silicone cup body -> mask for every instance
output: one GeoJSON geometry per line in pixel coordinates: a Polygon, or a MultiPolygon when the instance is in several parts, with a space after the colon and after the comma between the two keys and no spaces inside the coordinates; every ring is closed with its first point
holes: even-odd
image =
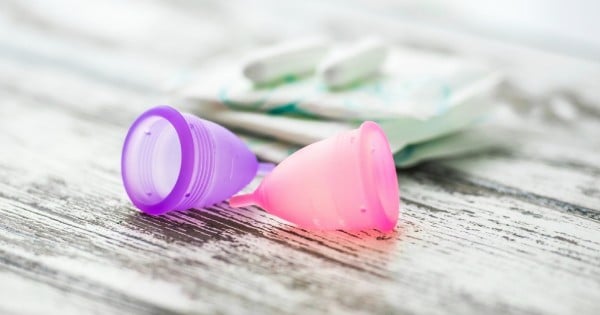
{"type": "Polygon", "coordinates": [[[224,200],[236,193],[253,179],[258,169],[258,162],[255,156],[241,140],[228,130],[219,125],[188,114],[182,114],[173,108],[166,106],[158,106],[142,114],[130,127],[123,148],[121,164],[123,182],[128,195],[136,207],[149,214],[158,215],[174,210],[181,210],[206,207],[224,200]]]}
{"type": "Polygon", "coordinates": [[[258,189],[252,194],[233,197],[230,201],[231,206],[240,206],[256,204],[273,214],[304,228],[324,230],[340,229],[349,230],[361,230],[374,228],[384,231],[392,230],[397,222],[399,211],[399,189],[392,154],[387,139],[379,126],[373,122],[364,122],[359,129],[348,131],[310,145],[298,151],[286,159],[264,178],[258,189]]]}

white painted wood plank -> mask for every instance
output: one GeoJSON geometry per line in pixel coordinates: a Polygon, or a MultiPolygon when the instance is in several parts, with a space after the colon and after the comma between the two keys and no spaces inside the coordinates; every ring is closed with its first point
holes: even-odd
{"type": "MultiPolygon", "coordinates": [[[[342,232],[316,233],[296,229],[257,209],[231,209],[225,206],[155,218],[139,214],[122,193],[118,172],[119,143],[127,125],[95,122],[94,118],[72,117],[70,111],[35,101],[17,99],[2,108],[2,129],[2,142],[11,147],[11,155],[3,154],[0,207],[4,218],[2,228],[10,237],[3,237],[1,244],[11,264],[19,266],[19,272],[30,271],[39,282],[51,270],[48,284],[65,286],[68,293],[81,299],[81,285],[102,288],[94,299],[106,299],[134,312],[145,312],[137,305],[174,312],[215,311],[233,313],[245,310],[281,313],[306,308],[315,312],[340,311],[355,313],[397,311],[425,313],[467,313],[494,312],[559,314],[567,312],[593,313],[597,308],[599,267],[600,226],[594,221],[553,210],[476,186],[444,179],[432,168],[424,167],[400,174],[403,199],[403,218],[395,233],[388,235],[375,233],[350,235],[342,232]],[[321,296],[322,304],[311,303],[314,295],[321,296]],[[76,280],[72,284],[62,281],[63,277],[76,280]],[[29,261],[41,265],[32,270],[29,261]]],[[[5,101],[15,95],[3,94],[5,101]]]]}

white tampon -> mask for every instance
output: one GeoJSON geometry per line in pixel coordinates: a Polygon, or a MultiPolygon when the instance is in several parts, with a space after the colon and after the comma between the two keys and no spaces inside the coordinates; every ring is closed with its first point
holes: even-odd
{"type": "Polygon", "coordinates": [[[362,40],[355,44],[340,51],[335,52],[326,57],[319,66],[318,73],[328,87],[333,88],[339,88],[355,82],[375,73],[382,65],[387,55],[387,48],[381,40],[377,38],[368,38],[362,40]]]}
{"type": "Polygon", "coordinates": [[[256,84],[262,84],[272,82],[286,77],[297,76],[309,73],[313,71],[318,63],[327,52],[328,44],[325,38],[318,37],[304,39],[286,42],[258,51],[248,58],[243,67],[243,72],[245,76],[256,84]]]}

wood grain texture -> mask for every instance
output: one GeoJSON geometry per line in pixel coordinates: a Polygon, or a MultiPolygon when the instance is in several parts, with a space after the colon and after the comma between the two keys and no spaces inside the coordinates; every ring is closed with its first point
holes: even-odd
{"type": "MultiPolygon", "coordinates": [[[[124,11],[122,19],[134,18],[148,27],[166,19],[170,24],[147,35],[142,27],[125,32],[117,28],[105,30],[106,21],[74,17],[30,2],[4,0],[0,8],[0,314],[175,314],[296,314],[301,313],[396,314],[600,314],[600,130],[598,103],[588,87],[548,85],[561,97],[584,102],[578,106],[587,116],[575,125],[539,120],[500,129],[512,143],[504,148],[475,155],[430,162],[398,174],[401,191],[402,217],[394,232],[311,232],[296,228],[254,207],[235,209],[224,203],[205,209],[152,217],[139,213],[127,199],[121,186],[119,166],[120,150],[128,125],[145,107],[169,101],[168,87],[185,75],[187,69],[220,52],[246,48],[251,42],[286,36],[287,30],[270,29],[257,37],[256,24],[266,14],[264,10],[245,15],[231,3],[159,2],[89,2],[92,10],[124,11]],[[176,32],[198,28],[202,32],[176,32]],[[147,12],[144,18],[134,12],[147,12]]],[[[553,99],[506,86],[497,97],[508,102],[536,103],[553,99]]],[[[315,28],[344,37],[349,35],[325,19],[316,21],[315,28]]],[[[577,69],[577,62],[569,60],[566,67],[577,69]]],[[[594,74],[593,70],[585,60],[585,73],[594,74]]],[[[478,46],[485,53],[488,42],[478,46]]]]}

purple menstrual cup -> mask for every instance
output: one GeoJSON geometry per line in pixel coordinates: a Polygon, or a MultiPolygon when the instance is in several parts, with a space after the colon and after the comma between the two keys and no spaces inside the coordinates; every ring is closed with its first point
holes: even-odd
{"type": "Polygon", "coordinates": [[[147,111],[137,118],[128,131],[122,151],[121,167],[123,182],[127,193],[134,205],[146,213],[153,215],[158,215],[174,210],[181,210],[206,207],[227,199],[244,187],[255,177],[258,167],[257,158],[239,138],[222,126],[189,114],[183,114],[168,106],[158,106],[147,111]]]}

